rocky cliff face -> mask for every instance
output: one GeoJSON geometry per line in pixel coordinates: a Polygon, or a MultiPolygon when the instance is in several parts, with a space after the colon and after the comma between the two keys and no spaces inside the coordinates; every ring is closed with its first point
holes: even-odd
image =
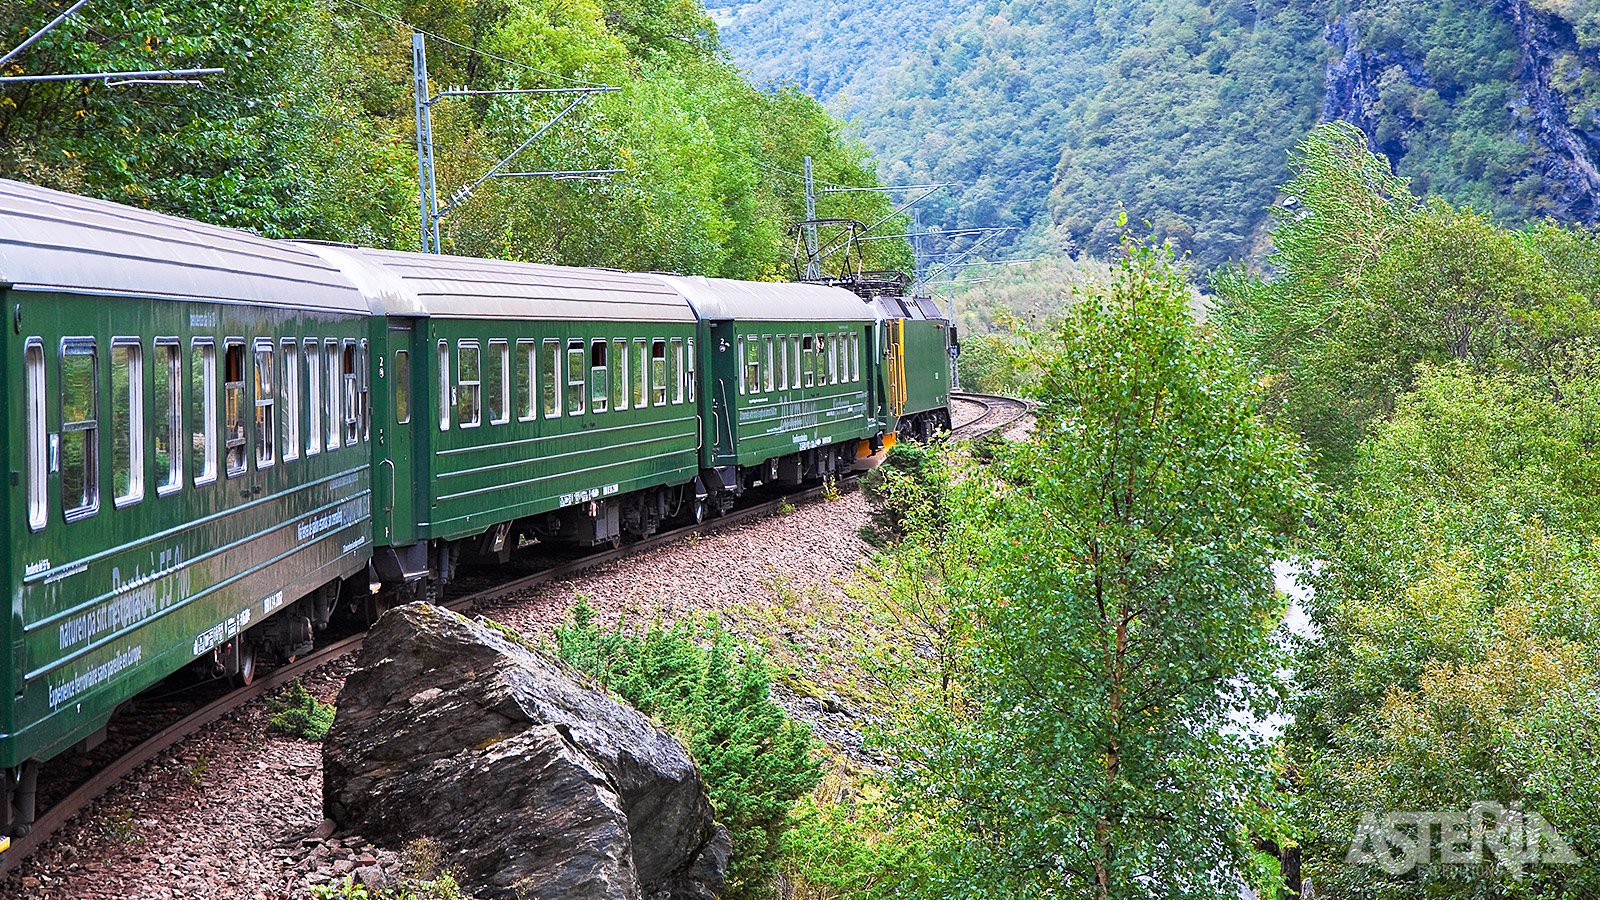
{"type": "MultiPolygon", "coordinates": [[[[1523,0],[1495,0],[1484,11],[1506,25],[1516,60],[1505,96],[1504,128],[1511,139],[1525,148],[1520,164],[1500,173],[1468,172],[1495,178],[1498,192],[1529,218],[1548,216],[1563,222],[1594,226],[1600,217],[1600,110],[1593,101],[1600,98],[1600,54],[1558,13],[1523,0]]],[[[1464,98],[1433,94],[1434,103],[1396,103],[1392,98],[1407,91],[1429,91],[1435,87],[1427,53],[1404,43],[1376,47],[1365,45],[1362,34],[1363,12],[1356,11],[1329,22],[1324,35],[1337,56],[1326,68],[1322,121],[1348,121],[1367,133],[1372,146],[1404,171],[1401,162],[1418,146],[1426,129],[1441,127],[1429,114],[1464,98]]],[[[1449,134],[1430,138],[1449,141],[1449,134]]]]}

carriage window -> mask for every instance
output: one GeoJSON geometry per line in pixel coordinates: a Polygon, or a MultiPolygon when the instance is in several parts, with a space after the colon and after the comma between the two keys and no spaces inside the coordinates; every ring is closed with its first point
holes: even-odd
{"type": "Polygon", "coordinates": [[[604,413],[607,409],[609,391],[607,358],[607,342],[603,339],[598,339],[591,342],[590,359],[590,400],[592,413],[604,413]]]}
{"type": "Polygon", "coordinates": [[[761,389],[761,363],[760,348],[758,340],[754,335],[745,339],[744,352],[744,367],[745,375],[744,380],[746,391],[753,395],[759,393],[761,389]]]}
{"type": "Polygon", "coordinates": [[[648,361],[647,342],[643,339],[635,339],[633,346],[633,358],[631,366],[633,378],[632,405],[636,408],[646,408],[648,400],[648,361]]]}
{"type": "Polygon", "coordinates": [[[306,340],[304,347],[305,367],[307,379],[306,395],[308,400],[307,420],[308,430],[306,446],[307,457],[320,453],[322,448],[322,424],[325,418],[325,413],[323,409],[322,367],[316,339],[306,340]]]}
{"type": "Polygon", "coordinates": [[[695,375],[696,369],[695,340],[691,337],[687,342],[687,365],[686,370],[687,398],[690,403],[695,402],[696,390],[695,375]]]}
{"type": "Polygon", "coordinates": [[[804,387],[813,387],[815,368],[814,360],[815,354],[813,343],[814,336],[809,334],[802,337],[801,369],[804,387]]]}
{"type": "Polygon", "coordinates": [[[613,409],[619,411],[628,409],[628,376],[627,341],[623,339],[614,339],[611,343],[610,356],[615,367],[611,384],[611,400],[613,409]]]}
{"type": "Polygon", "coordinates": [[[448,431],[450,426],[450,411],[453,405],[451,388],[448,343],[441,339],[438,343],[438,361],[437,370],[439,374],[439,427],[441,431],[448,431]]]}
{"type": "Polygon", "coordinates": [[[801,339],[799,335],[789,335],[789,343],[791,356],[790,377],[789,387],[794,388],[802,387],[801,344],[801,339]]]}
{"type": "Polygon", "coordinates": [[[860,335],[852,332],[849,343],[849,358],[850,380],[858,383],[860,379],[860,335]]]}
{"type": "Polygon", "coordinates": [[[208,340],[195,340],[192,345],[190,371],[189,445],[190,449],[190,463],[194,484],[199,485],[210,483],[217,478],[217,363],[214,345],[208,340]]]}
{"type": "Polygon", "coordinates": [[[226,472],[229,477],[235,477],[244,473],[247,466],[245,451],[246,438],[244,400],[245,380],[244,348],[242,339],[225,341],[224,364],[224,426],[223,437],[226,472]]]}
{"type": "MultiPolygon", "coordinates": [[[[735,358],[736,365],[742,367],[746,358],[745,336],[736,337],[735,358]]],[[[740,395],[745,395],[747,391],[749,379],[743,375],[738,375],[738,389],[740,395]]]]}
{"type": "Polygon", "coordinates": [[[97,349],[91,340],[63,342],[61,362],[61,402],[62,414],[61,485],[64,516],[70,522],[92,515],[98,509],[98,370],[97,349]]]}
{"type": "Polygon", "coordinates": [[[182,393],[181,346],[176,338],[159,338],[155,340],[156,356],[153,365],[154,389],[152,395],[151,419],[153,436],[152,447],[158,479],[157,496],[164,496],[182,488],[182,457],[175,440],[182,432],[182,393]]]}
{"type": "Polygon", "coordinates": [[[271,467],[275,461],[276,444],[275,397],[275,377],[273,351],[270,341],[261,340],[255,344],[255,415],[256,461],[258,469],[271,467]]]}
{"type": "Polygon", "coordinates": [[[829,384],[837,384],[839,380],[838,364],[840,357],[839,334],[824,335],[827,340],[826,365],[829,384]]]}
{"type": "Polygon", "coordinates": [[[136,339],[113,338],[111,361],[111,422],[113,446],[112,469],[114,504],[119,507],[136,502],[142,498],[144,491],[144,464],[142,346],[136,339]]]}
{"type": "Polygon", "coordinates": [[[827,385],[828,364],[829,352],[826,335],[818,334],[815,338],[815,351],[813,358],[815,377],[815,385],[819,387],[827,385]]]}
{"type": "Polygon", "coordinates": [[[476,340],[458,341],[456,392],[456,415],[458,428],[477,427],[481,421],[481,392],[480,349],[476,340]]]}
{"type": "Polygon", "coordinates": [[[786,335],[778,335],[776,341],[776,360],[777,368],[775,376],[776,389],[783,390],[790,387],[788,339],[786,335]]]}
{"type": "Polygon", "coordinates": [[[25,348],[25,367],[27,415],[27,487],[29,528],[34,531],[41,530],[47,523],[48,511],[47,488],[47,452],[48,446],[45,390],[46,382],[44,348],[40,338],[29,338],[25,348]]]}
{"type": "Polygon", "coordinates": [[[363,366],[358,365],[356,342],[347,338],[344,343],[342,364],[344,391],[344,407],[345,441],[347,445],[354,445],[363,434],[362,423],[365,418],[364,406],[366,386],[362,379],[363,366]]]}
{"type": "Polygon", "coordinates": [[[339,347],[337,339],[328,339],[324,344],[325,381],[327,405],[326,449],[333,451],[340,447],[340,435],[342,426],[339,347]]]}
{"type": "Polygon", "coordinates": [[[682,403],[684,399],[684,351],[682,338],[671,338],[671,353],[669,357],[669,379],[672,385],[672,393],[671,402],[676,405],[682,403]]]}
{"type": "Polygon", "coordinates": [[[651,344],[651,381],[652,403],[656,406],[664,406],[667,402],[667,377],[666,344],[665,339],[654,339],[651,344]]]}
{"type": "Polygon", "coordinates": [[[364,338],[360,340],[357,361],[361,416],[361,442],[370,441],[370,428],[372,416],[371,390],[370,379],[371,368],[369,354],[369,341],[364,338]]]}
{"type": "Polygon", "coordinates": [[[584,392],[586,381],[586,354],[583,339],[570,339],[567,346],[566,395],[567,415],[572,416],[582,415],[585,408],[584,392]]]}
{"type": "Polygon", "coordinates": [[[541,384],[545,418],[558,418],[561,412],[560,393],[558,386],[559,376],[560,351],[559,340],[544,340],[542,347],[542,361],[541,384]]]}
{"type": "Polygon", "coordinates": [[[410,404],[411,382],[411,368],[408,349],[395,350],[392,376],[394,388],[394,412],[396,424],[409,424],[411,416],[410,404]]]}
{"type": "Polygon", "coordinates": [[[494,424],[505,424],[510,418],[508,405],[509,345],[506,340],[490,340],[486,364],[485,378],[490,422],[494,424]]]}
{"type": "Polygon", "coordinates": [[[776,370],[774,352],[774,340],[772,336],[762,336],[763,390],[767,392],[774,390],[776,370]]]}
{"type": "Polygon", "coordinates": [[[283,439],[281,457],[285,461],[297,459],[299,455],[301,415],[301,396],[299,380],[300,362],[298,345],[292,339],[282,341],[282,356],[279,369],[281,380],[279,395],[281,400],[281,416],[283,427],[283,439]]]}
{"type": "Polygon", "coordinates": [[[516,378],[516,405],[519,421],[529,421],[535,418],[533,387],[535,367],[535,343],[530,340],[518,340],[516,350],[517,373],[516,378]]]}

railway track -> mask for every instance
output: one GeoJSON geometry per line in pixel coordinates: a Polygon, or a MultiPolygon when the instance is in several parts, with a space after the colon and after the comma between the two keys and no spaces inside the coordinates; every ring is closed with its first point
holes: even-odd
{"type": "Polygon", "coordinates": [[[979,404],[983,407],[983,412],[976,418],[955,427],[950,435],[954,439],[972,439],[992,432],[1004,430],[1030,413],[1031,407],[1028,402],[1004,396],[968,393],[952,393],[951,398],[979,404]]]}
{"type": "MultiPolygon", "coordinates": [[[[359,634],[339,640],[293,662],[258,676],[252,684],[232,691],[198,709],[146,739],[99,770],[39,816],[28,835],[13,839],[0,864],[1,877],[48,843],[58,831],[96,799],[143,764],[232,711],[320,667],[360,649],[365,637],[359,634]]],[[[516,578],[470,594],[445,601],[440,605],[462,612],[544,583],[562,580],[584,570],[681,540],[691,535],[718,529],[777,513],[784,504],[820,498],[825,489],[819,486],[766,501],[704,522],[669,530],[615,549],[609,549],[516,578]]],[[[839,482],[840,490],[853,490],[857,484],[854,476],[839,482]]]]}

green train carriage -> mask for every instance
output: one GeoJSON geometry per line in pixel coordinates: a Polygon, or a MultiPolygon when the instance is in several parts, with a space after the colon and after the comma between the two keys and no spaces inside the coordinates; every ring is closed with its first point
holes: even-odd
{"type": "Polygon", "coordinates": [[[362,297],[314,253],[247,234],[0,180],[0,299],[10,331],[0,348],[7,397],[0,447],[11,476],[0,483],[5,503],[3,572],[10,601],[0,631],[6,654],[0,694],[0,842],[27,830],[38,763],[71,747],[95,744],[113,710],[142,689],[192,661],[248,680],[258,650],[289,654],[309,646],[314,620],[324,620],[341,581],[365,570],[371,542],[365,379],[367,312],[362,297]]]}
{"type": "Polygon", "coordinates": [[[315,246],[364,292],[373,313],[376,531],[378,546],[373,562],[380,581],[404,594],[426,591],[451,578],[459,560],[502,561],[527,538],[591,545],[651,534],[670,516],[689,513],[705,494],[696,488],[699,469],[696,318],[682,297],[650,275],[482,259],[327,246],[315,246]]]}
{"type": "Polygon", "coordinates": [[[876,412],[881,394],[873,358],[878,317],[859,298],[847,291],[822,285],[762,283],[683,276],[660,276],[663,281],[686,298],[699,317],[701,342],[706,347],[702,381],[702,479],[719,509],[729,508],[735,498],[757,482],[790,485],[845,473],[861,453],[865,441],[867,453],[877,448],[886,428],[876,412]]]}

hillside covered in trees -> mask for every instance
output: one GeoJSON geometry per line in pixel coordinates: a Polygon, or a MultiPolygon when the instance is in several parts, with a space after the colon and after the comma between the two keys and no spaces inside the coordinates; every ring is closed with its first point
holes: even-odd
{"type": "MultiPolygon", "coordinates": [[[[821,182],[855,186],[877,183],[864,147],[844,136],[839,122],[799,90],[757,91],[719,55],[717,30],[698,4],[660,0],[450,0],[424,3],[407,0],[264,0],[258,3],[88,4],[5,65],[7,76],[224,67],[195,85],[134,78],[0,85],[0,175],[282,237],[312,238],[416,250],[420,232],[411,40],[415,31],[426,32],[431,94],[454,87],[478,92],[608,86],[620,90],[592,95],[513,160],[504,171],[621,170],[607,179],[493,178],[456,204],[453,194],[480,179],[578,95],[478,93],[433,104],[438,196],[453,207],[444,221],[445,252],[573,264],[763,279],[792,275],[790,224],[803,217],[803,158],[812,155],[821,182]]],[[[29,0],[0,6],[0,46],[14,48],[70,4],[29,0]]],[[[874,220],[892,209],[879,194],[856,193],[839,203],[845,214],[874,220]]],[[[868,248],[874,268],[904,268],[909,248],[880,241],[868,248]]]]}
{"type": "Polygon", "coordinates": [[[986,0],[953,6],[916,0],[876,0],[845,9],[827,0],[756,0],[721,11],[723,40],[734,58],[761,80],[795,84],[852,115],[889,182],[960,181],[964,186],[929,200],[924,220],[945,229],[1014,226],[1019,253],[1075,248],[1102,255],[1116,244],[1118,208],[1206,268],[1264,253],[1268,210],[1277,199],[1288,151],[1319,121],[1345,120],[1357,125],[1413,189],[1469,206],[1507,225],[1544,218],[1593,225],[1600,211],[1600,5],[1588,0],[1400,0],[1141,0],[1112,4],[1067,0],[986,0]]]}

